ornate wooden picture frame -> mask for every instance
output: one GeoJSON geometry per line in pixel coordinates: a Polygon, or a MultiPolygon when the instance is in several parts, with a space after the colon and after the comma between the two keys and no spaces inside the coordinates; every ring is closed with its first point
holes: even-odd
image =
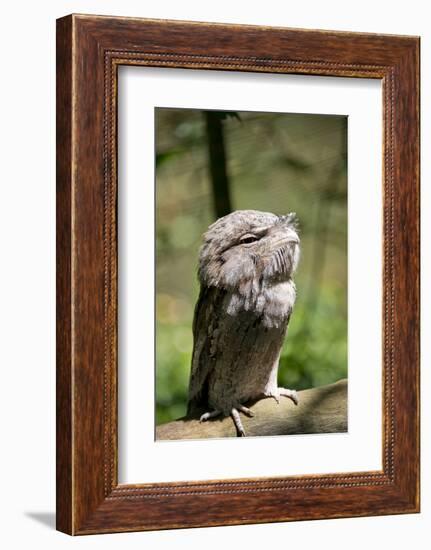
{"type": "Polygon", "coordinates": [[[419,512],[419,38],[413,37],[107,17],[72,15],[57,20],[57,529],[69,534],[80,534],[236,524],[419,512]],[[383,88],[383,310],[383,470],[377,471],[251,479],[198,481],[130,485],[118,484],[117,391],[117,70],[120,65],[162,67],[381,79],[383,88]]]}

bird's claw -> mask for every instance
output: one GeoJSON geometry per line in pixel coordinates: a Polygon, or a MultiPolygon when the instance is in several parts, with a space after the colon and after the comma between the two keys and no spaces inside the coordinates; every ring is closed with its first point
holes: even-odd
{"type": "Polygon", "coordinates": [[[247,408],[241,405],[238,405],[237,408],[232,408],[231,411],[231,416],[235,425],[238,437],[245,437],[245,431],[243,427],[241,419],[239,414],[238,409],[248,416],[253,416],[253,413],[247,408]]]}
{"type": "Polygon", "coordinates": [[[295,405],[299,405],[299,396],[296,390],[293,390],[285,388],[279,388],[279,395],[287,397],[291,399],[295,405]]]}
{"type": "MultiPolygon", "coordinates": [[[[249,417],[253,417],[254,415],[252,411],[248,408],[242,405],[237,405],[237,408],[232,408],[231,412],[231,416],[235,425],[238,437],[244,437],[245,433],[240,416],[238,411],[240,411],[249,417]]],[[[200,416],[199,421],[200,423],[205,422],[211,418],[221,415],[221,411],[217,410],[206,412],[200,416]]]]}
{"type": "Polygon", "coordinates": [[[254,417],[254,414],[251,409],[242,405],[238,405],[236,408],[247,416],[250,417],[254,417]]]}
{"type": "Polygon", "coordinates": [[[287,397],[291,399],[295,405],[299,405],[299,396],[296,390],[293,390],[280,387],[282,388],[278,388],[276,393],[267,394],[267,396],[273,398],[277,403],[278,405],[280,402],[280,397],[282,396],[287,397]]]}
{"type": "Polygon", "coordinates": [[[211,418],[213,418],[220,415],[221,413],[221,411],[215,410],[216,411],[207,412],[201,415],[199,421],[201,423],[206,421],[211,418]]]}

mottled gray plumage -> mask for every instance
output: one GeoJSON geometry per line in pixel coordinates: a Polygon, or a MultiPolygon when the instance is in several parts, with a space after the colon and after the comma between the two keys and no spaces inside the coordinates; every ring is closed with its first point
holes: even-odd
{"type": "Polygon", "coordinates": [[[208,411],[200,417],[202,421],[220,415],[231,415],[237,428],[238,435],[245,435],[238,410],[250,416],[253,413],[243,404],[263,397],[273,397],[278,401],[281,395],[289,397],[297,404],[296,391],[278,387],[277,380],[279,356],[296,296],[296,289],[292,277],[299,259],[299,239],[297,231],[295,213],[282,216],[251,210],[234,212],[218,220],[210,226],[205,234],[200,252],[198,273],[201,286],[200,295],[196,305],[193,326],[194,344],[189,389],[189,413],[204,408],[208,411]]]}

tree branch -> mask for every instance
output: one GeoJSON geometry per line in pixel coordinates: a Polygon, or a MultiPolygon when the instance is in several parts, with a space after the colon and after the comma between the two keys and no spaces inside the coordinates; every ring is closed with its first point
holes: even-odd
{"type": "MultiPolygon", "coordinates": [[[[251,418],[241,415],[242,420],[247,436],[265,436],[296,434],[347,432],[347,379],[329,385],[310,389],[299,392],[299,405],[295,406],[290,399],[282,397],[278,405],[274,399],[269,398],[258,401],[251,407],[255,416],[251,418]]],[[[196,418],[184,418],[161,425],[156,428],[156,440],[167,440],[236,437],[236,431],[231,417],[218,418],[202,423],[196,418]]]]}

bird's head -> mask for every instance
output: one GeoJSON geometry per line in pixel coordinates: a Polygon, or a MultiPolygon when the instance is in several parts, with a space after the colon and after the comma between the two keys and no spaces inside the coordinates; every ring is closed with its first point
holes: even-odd
{"type": "Polygon", "coordinates": [[[299,240],[296,215],[292,213],[280,216],[270,213],[251,210],[239,210],[219,219],[209,227],[204,235],[199,257],[199,279],[203,285],[223,288],[243,294],[257,294],[263,286],[267,287],[290,279],[295,271],[299,260],[299,240]]]}

